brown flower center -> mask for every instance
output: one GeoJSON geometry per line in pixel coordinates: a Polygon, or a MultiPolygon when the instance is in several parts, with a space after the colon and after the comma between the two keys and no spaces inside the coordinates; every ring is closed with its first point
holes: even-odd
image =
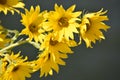
{"type": "Polygon", "coordinates": [[[50,39],[50,45],[54,46],[55,45],[58,43],[58,42],[59,41],[50,39]]]}
{"type": "Polygon", "coordinates": [[[29,27],[29,29],[31,33],[35,33],[38,32],[38,27],[36,25],[32,24],[30,24],[29,27]]]}
{"type": "Polygon", "coordinates": [[[87,32],[90,28],[90,24],[86,23],[87,30],[86,30],[87,32]]]}
{"type": "Polygon", "coordinates": [[[61,27],[67,27],[69,25],[68,20],[66,17],[63,17],[58,20],[58,25],[61,27]]]}
{"type": "Polygon", "coordinates": [[[50,59],[51,55],[49,52],[48,57],[48,61],[50,59]]]}
{"type": "Polygon", "coordinates": [[[7,0],[0,0],[0,4],[3,5],[7,3],[7,0]]]}
{"type": "Polygon", "coordinates": [[[12,72],[16,72],[19,68],[19,66],[15,66],[12,71],[12,72]]]}
{"type": "Polygon", "coordinates": [[[87,18],[89,21],[89,23],[86,23],[87,30],[86,30],[87,32],[90,28],[91,24],[91,20],[88,18],[87,18]]]}

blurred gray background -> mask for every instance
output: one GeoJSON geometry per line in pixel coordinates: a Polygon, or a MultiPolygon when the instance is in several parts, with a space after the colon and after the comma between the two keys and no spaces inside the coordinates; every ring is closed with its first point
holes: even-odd
{"type": "MultiPolygon", "coordinates": [[[[28,80],[120,80],[120,38],[120,26],[119,22],[120,16],[120,8],[119,10],[120,4],[120,0],[23,0],[26,5],[25,7],[30,10],[30,6],[33,5],[33,6],[40,5],[42,11],[46,9],[49,10],[53,10],[54,8],[54,4],[56,3],[60,5],[61,3],[66,9],[69,7],[74,4],[76,4],[76,11],[79,10],[84,10],[84,9],[90,12],[99,10],[102,8],[104,8],[104,10],[108,10],[108,13],[107,13],[110,20],[105,23],[112,27],[107,31],[109,32],[104,32],[106,38],[104,41],[103,39],[101,43],[98,42],[94,45],[92,46],[95,47],[91,49],[89,48],[87,49],[83,43],[80,47],[71,48],[74,50],[74,54],[68,56],[70,57],[64,61],[66,61],[66,66],[60,66],[60,70],[58,74],[54,72],[54,76],[50,76],[39,78],[39,71],[33,74],[31,78],[27,79],[28,80]]],[[[2,20],[2,25],[10,29],[17,29],[20,31],[24,28],[19,21],[20,21],[21,17],[16,13],[13,15],[9,14],[6,16],[2,13],[0,13],[0,20],[2,20]]],[[[30,59],[28,60],[32,60],[35,59],[38,54],[36,52],[38,51],[30,45],[28,44],[26,44],[15,48],[14,51],[17,52],[20,50],[21,50],[23,55],[28,55],[30,59]]]]}

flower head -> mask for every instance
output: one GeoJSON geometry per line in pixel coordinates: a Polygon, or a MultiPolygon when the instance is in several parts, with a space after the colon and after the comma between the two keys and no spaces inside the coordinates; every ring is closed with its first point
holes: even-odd
{"type": "Polygon", "coordinates": [[[102,22],[109,19],[108,18],[108,17],[104,15],[106,12],[107,11],[103,12],[102,11],[101,9],[100,11],[92,13],[85,14],[82,19],[81,21],[80,28],[80,38],[84,40],[86,44],[87,47],[92,47],[91,44],[92,42],[95,43],[97,39],[98,40],[105,39],[105,38],[101,30],[105,30],[105,31],[110,27],[108,26],[102,22]]]}
{"type": "Polygon", "coordinates": [[[25,80],[25,77],[31,77],[30,73],[32,73],[32,68],[29,62],[24,62],[27,60],[27,56],[25,59],[22,59],[22,57],[19,57],[19,54],[14,55],[14,53],[10,54],[12,55],[5,54],[7,55],[2,59],[2,63],[1,70],[2,68],[1,76],[0,76],[2,79],[3,80],[25,80]]]}
{"type": "Polygon", "coordinates": [[[42,23],[46,20],[44,16],[47,12],[45,11],[41,13],[40,12],[40,7],[38,6],[36,6],[35,10],[32,5],[29,12],[26,8],[25,10],[25,14],[21,14],[22,18],[21,23],[22,21],[22,24],[26,27],[22,30],[21,34],[24,34],[29,36],[29,37],[30,42],[33,38],[37,43],[39,41],[39,37],[38,36],[43,32],[42,27],[42,23]]]}
{"type": "MultiPolygon", "coordinates": [[[[56,52],[68,53],[72,53],[72,51],[69,47],[67,43],[67,40],[65,44],[65,41],[60,41],[62,42],[57,41],[53,33],[51,33],[49,34],[45,37],[43,42],[40,47],[41,50],[47,50],[51,53],[56,52]]],[[[69,42],[68,41],[68,43],[69,43],[69,42]]]]}
{"type": "Polygon", "coordinates": [[[5,45],[6,47],[8,43],[9,45],[10,39],[6,37],[7,35],[5,31],[7,31],[3,28],[4,27],[0,25],[0,49],[5,47],[5,45]]]}
{"type": "Polygon", "coordinates": [[[35,63],[37,64],[35,68],[38,69],[40,69],[41,73],[40,76],[43,76],[45,74],[46,77],[48,74],[52,75],[53,74],[53,70],[55,70],[58,74],[59,68],[58,64],[61,65],[65,65],[65,62],[61,59],[67,58],[67,53],[74,53],[72,51],[66,43],[59,42],[56,40],[54,40],[54,36],[51,34],[47,35],[47,36],[44,41],[41,45],[41,49],[44,50],[41,54],[40,52],[39,58],[35,63]]]}
{"type": "Polygon", "coordinates": [[[59,7],[56,3],[55,6],[55,11],[50,11],[48,18],[48,26],[46,30],[53,30],[53,33],[54,31],[57,37],[59,42],[64,38],[67,40],[69,40],[69,38],[74,39],[73,32],[75,33],[79,33],[78,32],[76,28],[78,27],[78,23],[77,25],[76,20],[78,20],[78,18],[77,17],[82,13],[78,11],[79,12],[73,12],[75,8],[75,5],[72,6],[66,10],[64,9],[62,5],[60,6],[59,7]]]}
{"type": "Polygon", "coordinates": [[[0,48],[5,48],[3,47],[7,46],[8,43],[9,45],[10,39],[6,38],[6,35],[4,34],[0,34],[0,48]]]}
{"type": "Polygon", "coordinates": [[[7,15],[7,11],[10,11],[13,15],[15,10],[16,12],[20,13],[18,12],[20,11],[15,8],[24,8],[24,6],[25,4],[21,2],[19,1],[21,0],[0,0],[0,12],[3,11],[5,15],[6,13],[7,15]]]}
{"type": "Polygon", "coordinates": [[[34,63],[38,64],[35,66],[35,69],[40,69],[40,77],[44,76],[43,75],[47,76],[49,73],[49,75],[53,75],[53,70],[55,70],[58,74],[59,70],[59,66],[57,65],[65,65],[65,63],[62,59],[69,57],[66,55],[68,54],[57,53],[59,52],[53,53],[49,53],[49,51],[48,50],[44,50],[46,51],[42,51],[44,52],[39,55],[39,59],[34,63]]]}

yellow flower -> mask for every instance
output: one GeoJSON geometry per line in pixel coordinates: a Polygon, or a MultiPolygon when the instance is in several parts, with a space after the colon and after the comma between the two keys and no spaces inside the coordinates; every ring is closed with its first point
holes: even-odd
{"type": "MultiPolygon", "coordinates": [[[[63,41],[64,42],[58,42],[55,38],[54,34],[51,33],[47,35],[44,40],[40,47],[41,50],[46,49],[44,50],[49,50],[49,52],[57,52],[55,51],[59,52],[59,51],[63,53],[72,53],[72,51],[69,47],[68,44],[63,41]]],[[[67,41],[66,40],[66,42],[67,42],[67,41]]]]}
{"type": "Polygon", "coordinates": [[[101,30],[103,30],[107,31],[107,29],[111,27],[107,26],[104,22],[103,24],[103,21],[108,20],[108,17],[104,15],[106,12],[107,11],[102,12],[103,10],[102,8],[100,11],[92,13],[85,14],[82,19],[81,21],[80,28],[80,41],[82,38],[85,42],[87,47],[91,47],[92,49],[91,43],[93,43],[91,42],[96,43],[96,40],[106,39],[105,38],[101,30]]]}
{"type": "Polygon", "coordinates": [[[74,37],[73,33],[78,33],[77,29],[76,28],[78,27],[78,23],[77,25],[76,20],[78,20],[77,16],[78,17],[81,13],[80,11],[76,12],[73,12],[75,8],[75,5],[72,6],[66,10],[62,7],[62,5],[59,7],[56,3],[55,6],[55,11],[51,11],[49,12],[48,21],[47,25],[49,26],[45,27],[46,30],[53,30],[53,33],[54,31],[57,37],[59,42],[62,41],[63,37],[64,38],[67,40],[69,40],[69,38],[74,39],[74,37]]]}
{"type": "Polygon", "coordinates": [[[7,46],[8,43],[9,45],[10,39],[6,38],[6,35],[4,34],[0,34],[0,48],[5,48],[3,47],[7,46]]]}
{"type": "Polygon", "coordinates": [[[30,70],[31,67],[27,64],[29,63],[23,62],[18,62],[20,63],[12,64],[11,64],[9,68],[7,70],[3,75],[3,80],[25,80],[25,77],[31,77],[30,72],[31,74],[31,68],[30,70]]]}
{"type": "Polygon", "coordinates": [[[9,45],[10,39],[6,37],[7,35],[5,32],[5,28],[4,30],[3,26],[0,25],[0,49],[5,47],[5,45],[6,47],[8,43],[9,45]]]}
{"type": "Polygon", "coordinates": [[[42,55],[39,55],[39,59],[35,62],[37,64],[35,68],[38,69],[40,69],[41,73],[40,72],[40,77],[41,77],[45,74],[46,77],[49,73],[49,75],[53,75],[53,70],[54,70],[58,73],[59,72],[59,68],[58,64],[61,65],[65,65],[65,62],[60,58],[67,58],[68,57],[67,54],[63,53],[65,54],[58,52],[51,52],[51,54],[48,50],[44,50],[46,51],[42,51],[44,52],[40,54],[42,55]]]}
{"type": "Polygon", "coordinates": [[[21,34],[24,34],[29,36],[29,38],[30,42],[33,38],[37,43],[39,40],[39,38],[43,37],[41,36],[42,34],[41,33],[43,32],[42,27],[42,23],[46,20],[45,17],[45,16],[47,12],[45,11],[41,13],[40,12],[40,7],[38,6],[36,6],[35,10],[32,5],[30,10],[29,12],[26,8],[25,10],[25,14],[21,14],[22,18],[21,23],[22,21],[22,23],[25,27],[26,28],[22,30],[21,34]]]}
{"type": "Polygon", "coordinates": [[[7,11],[10,11],[13,15],[15,10],[17,12],[19,13],[19,10],[15,9],[18,8],[24,8],[24,6],[25,4],[21,2],[19,1],[21,0],[0,0],[0,12],[2,12],[3,10],[4,14],[7,14],[7,11]]]}
{"type": "Polygon", "coordinates": [[[39,58],[35,63],[38,65],[34,68],[39,69],[39,67],[41,72],[40,76],[43,76],[45,74],[46,77],[48,74],[52,75],[53,74],[53,70],[55,70],[58,74],[59,68],[58,64],[61,65],[65,65],[65,62],[61,59],[66,58],[67,58],[67,54],[65,53],[74,53],[72,51],[66,43],[59,42],[56,40],[54,40],[54,38],[52,34],[48,34],[50,35],[47,35],[43,43],[42,42],[40,49],[41,47],[41,50],[45,49],[44,50],[39,56],[39,58]]]}
{"type": "Polygon", "coordinates": [[[2,65],[0,69],[2,70],[0,70],[2,74],[3,73],[7,70],[7,67],[10,61],[15,61],[15,62],[23,59],[20,59],[23,57],[19,57],[20,55],[20,53],[16,54],[13,53],[13,51],[11,55],[5,54],[5,57],[1,59],[2,65]]]}
{"type": "Polygon", "coordinates": [[[1,76],[2,80],[25,80],[25,77],[29,77],[27,78],[31,77],[30,73],[32,73],[32,68],[29,62],[24,62],[27,60],[27,56],[25,59],[22,59],[22,57],[19,57],[19,54],[14,55],[14,54],[9,55],[7,54],[3,60],[2,63],[2,72],[1,76]],[[3,70],[4,68],[4,72],[3,70]]]}

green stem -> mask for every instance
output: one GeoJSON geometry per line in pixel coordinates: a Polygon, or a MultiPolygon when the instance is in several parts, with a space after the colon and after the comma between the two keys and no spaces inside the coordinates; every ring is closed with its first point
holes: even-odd
{"type": "Polygon", "coordinates": [[[25,43],[29,41],[25,40],[22,40],[24,41],[19,41],[8,46],[0,50],[0,54],[1,53],[7,50],[20,45],[25,43]]]}

